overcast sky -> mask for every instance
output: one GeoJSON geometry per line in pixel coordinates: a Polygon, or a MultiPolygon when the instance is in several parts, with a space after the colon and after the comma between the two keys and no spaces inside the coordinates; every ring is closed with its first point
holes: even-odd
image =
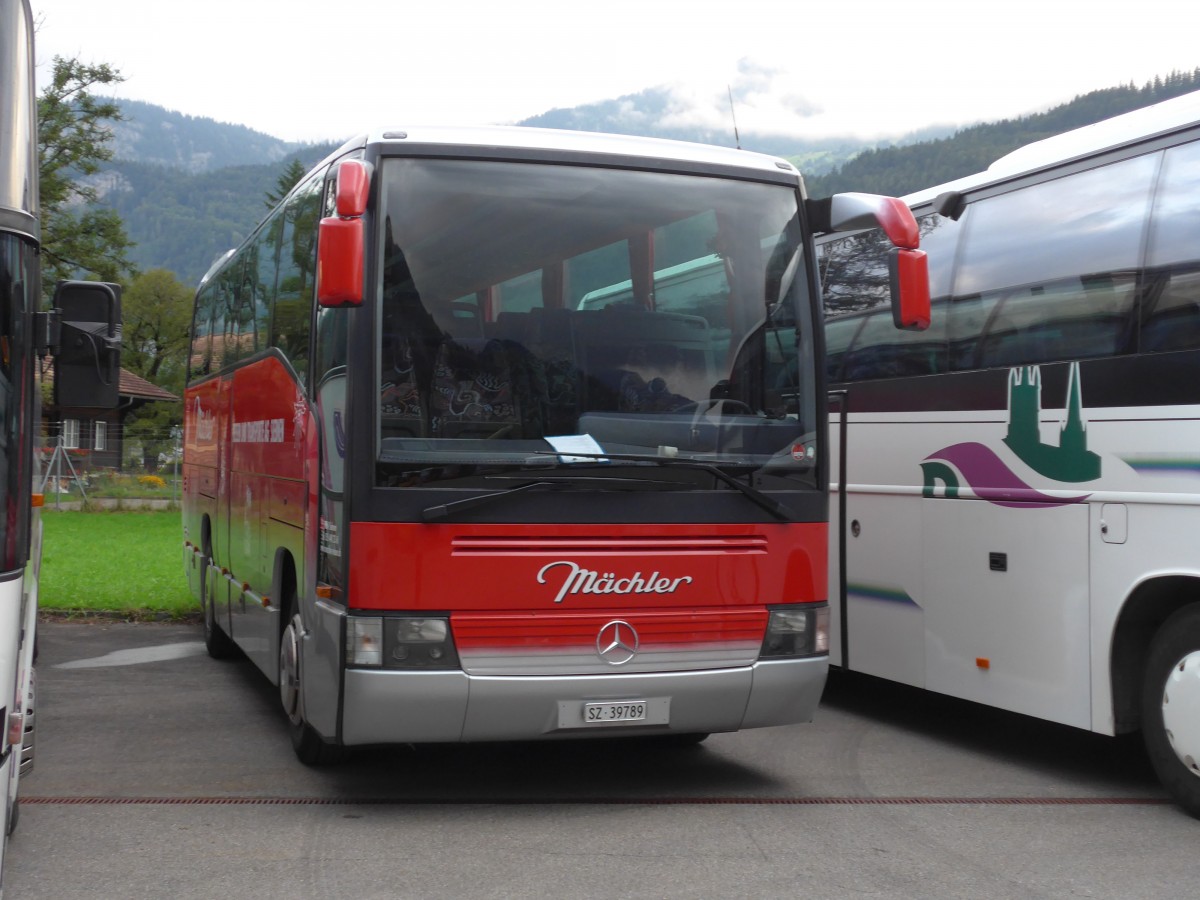
{"type": "Polygon", "coordinates": [[[1012,0],[987,4],[961,0],[737,0],[728,3],[699,0],[387,0],[204,0],[33,0],[41,80],[55,54],[111,64],[127,78],[115,95],[255,129],[285,140],[336,140],[380,125],[509,123],[559,107],[572,107],[664,85],[676,90],[679,120],[727,121],[731,88],[740,129],[811,136],[890,137],[931,125],[960,125],[1040,111],[1085,92],[1200,66],[1200,5],[1191,0],[1140,0],[1132,4],[1044,0],[1012,0]]]}

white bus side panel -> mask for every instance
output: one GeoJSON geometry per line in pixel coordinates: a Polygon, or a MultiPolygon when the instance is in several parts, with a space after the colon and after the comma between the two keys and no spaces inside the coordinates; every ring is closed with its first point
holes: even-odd
{"type": "Polygon", "coordinates": [[[1091,726],[1088,594],[1088,506],[1083,504],[1037,509],[1000,507],[981,500],[927,499],[923,503],[924,589],[927,687],[939,692],[1083,728],[1091,726]]]}
{"type": "Polygon", "coordinates": [[[847,527],[843,532],[847,545],[847,628],[851,639],[849,653],[851,669],[920,687],[926,686],[924,651],[926,628],[921,567],[922,524],[919,492],[900,494],[876,493],[859,485],[849,484],[846,509],[847,527]]]}
{"type": "MultiPolygon", "coordinates": [[[[982,441],[1004,454],[1005,412],[934,414],[916,422],[912,414],[850,414],[847,440],[846,516],[831,529],[846,543],[846,621],[849,668],[958,697],[1085,728],[1091,728],[1092,631],[1088,608],[1089,578],[1089,504],[1002,506],[966,495],[951,499],[940,486],[933,498],[923,497],[922,462],[950,444],[982,441]],[[1002,571],[992,570],[992,553],[997,554],[1002,571]]],[[[1048,442],[1062,425],[1057,412],[1048,410],[1040,426],[1048,442]]],[[[1038,479],[1014,457],[1005,459],[1027,483],[1038,479]]],[[[1091,484],[1060,493],[1087,496],[1091,484]]]]}

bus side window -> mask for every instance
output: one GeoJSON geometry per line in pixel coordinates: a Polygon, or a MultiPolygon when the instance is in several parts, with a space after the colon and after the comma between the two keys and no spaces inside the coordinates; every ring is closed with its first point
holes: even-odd
{"type": "Polygon", "coordinates": [[[1147,352],[1200,348],[1200,141],[1172,148],[1166,152],[1152,216],[1147,265],[1150,270],[1147,304],[1140,335],[1140,349],[1147,352]]]}
{"type": "Polygon", "coordinates": [[[235,258],[227,268],[220,273],[220,277],[217,302],[219,306],[218,315],[223,325],[219,336],[214,330],[213,365],[215,371],[240,359],[238,348],[238,292],[240,276],[241,260],[235,258]],[[220,346],[220,359],[218,359],[218,342],[220,346]]]}
{"type": "Polygon", "coordinates": [[[271,346],[279,348],[291,363],[302,382],[307,372],[313,309],[313,292],[316,257],[316,237],[319,218],[322,182],[324,175],[322,171],[309,178],[289,199],[283,213],[283,223],[279,253],[279,269],[270,336],[271,346]]]}
{"type": "Polygon", "coordinates": [[[1001,367],[1033,362],[1079,359],[1115,355],[1128,345],[1137,285],[1136,272],[1125,272],[1070,279],[1018,289],[1007,294],[991,317],[986,336],[979,347],[981,367],[1001,367]]]}
{"type": "Polygon", "coordinates": [[[952,368],[998,367],[1113,355],[1130,349],[1139,255],[1158,158],[1153,155],[1122,161],[970,203],[961,260],[954,277],[955,300],[949,312],[952,368]]]}
{"type": "Polygon", "coordinates": [[[922,247],[929,255],[931,292],[937,306],[930,328],[922,332],[896,330],[890,309],[890,285],[887,257],[892,245],[879,228],[821,244],[819,262],[826,316],[827,372],[830,382],[868,380],[936,374],[946,370],[946,323],[944,297],[948,292],[954,252],[960,229],[957,221],[930,214],[918,219],[922,247]]]}
{"type": "Polygon", "coordinates": [[[277,211],[261,228],[255,242],[253,262],[247,266],[251,292],[255,339],[254,350],[261,351],[270,346],[269,340],[271,319],[277,285],[279,241],[283,223],[281,214],[277,211]]]}
{"type": "Polygon", "coordinates": [[[216,285],[211,281],[202,287],[198,294],[192,329],[192,339],[189,357],[189,377],[201,377],[211,373],[211,338],[213,323],[214,301],[216,297],[216,285]]]}
{"type": "Polygon", "coordinates": [[[1143,352],[1157,352],[1200,348],[1200,270],[1163,273],[1151,279],[1153,286],[1150,292],[1151,310],[1141,327],[1140,348],[1143,352]]]}

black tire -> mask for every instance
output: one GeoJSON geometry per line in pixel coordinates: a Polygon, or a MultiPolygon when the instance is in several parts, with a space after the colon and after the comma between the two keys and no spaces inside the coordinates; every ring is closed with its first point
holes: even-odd
{"type": "Polygon", "coordinates": [[[1148,756],[1161,782],[1178,804],[1193,817],[1200,818],[1200,603],[1177,611],[1160,628],[1153,639],[1145,668],[1142,695],[1142,731],[1148,756]]]}
{"type": "Polygon", "coordinates": [[[9,837],[15,832],[18,826],[20,817],[20,801],[18,796],[13,799],[9,809],[8,818],[6,825],[6,832],[9,837]]]}
{"type": "Polygon", "coordinates": [[[326,742],[308,723],[305,718],[300,642],[304,626],[293,602],[288,608],[288,615],[280,641],[279,664],[279,689],[282,708],[287,719],[290,738],[296,756],[303,764],[311,766],[326,766],[338,763],[344,758],[344,748],[326,742]]]}
{"type": "Polygon", "coordinates": [[[203,565],[205,573],[202,577],[203,619],[204,643],[209,656],[215,659],[229,659],[235,657],[238,653],[238,649],[235,643],[216,621],[215,604],[209,595],[207,582],[209,558],[205,557],[203,565]]]}

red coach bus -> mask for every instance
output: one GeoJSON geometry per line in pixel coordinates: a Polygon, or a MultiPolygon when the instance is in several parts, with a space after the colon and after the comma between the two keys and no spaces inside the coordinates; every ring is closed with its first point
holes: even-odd
{"type": "Polygon", "coordinates": [[[688,742],[713,732],[808,721],[820,697],[827,671],[827,453],[819,300],[812,233],[881,224],[892,238],[897,325],[916,328],[928,323],[928,287],[914,219],[900,202],[861,194],[807,202],[799,174],[785,161],[738,151],[641,139],[517,128],[390,131],[349,142],[302,180],[241,247],[215,264],[197,290],[185,423],[184,496],[185,569],[203,609],[207,647],[218,658],[241,650],[277,685],[297,753],[307,763],[329,762],[353,745],[636,735],[688,742]],[[704,278],[678,278],[689,262],[705,267],[704,278]]]}

